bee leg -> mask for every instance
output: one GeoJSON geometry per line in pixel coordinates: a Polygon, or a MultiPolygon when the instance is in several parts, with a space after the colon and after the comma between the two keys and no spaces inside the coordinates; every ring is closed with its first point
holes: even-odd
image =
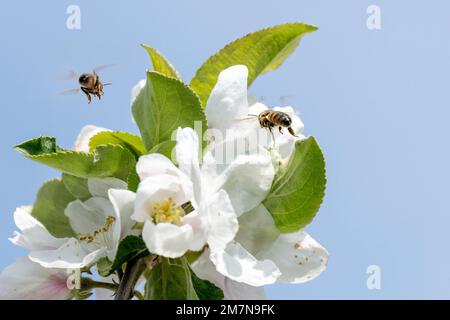
{"type": "Polygon", "coordinates": [[[295,133],[291,127],[288,127],[288,130],[291,135],[295,137],[299,137],[296,135],[295,134],[295,133]]]}
{"type": "Polygon", "coordinates": [[[279,131],[282,135],[283,133],[282,128],[283,127],[279,126],[279,131]]]}
{"type": "Polygon", "coordinates": [[[273,148],[275,148],[275,139],[274,134],[272,130],[272,127],[268,127],[269,130],[271,134],[273,144],[273,148]]]}
{"type": "Polygon", "coordinates": [[[90,104],[92,100],[91,95],[89,93],[85,88],[81,87],[81,89],[85,94],[88,100],[88,104],[90,104]]]}
{"type": "Polygon", "coordinates": [[[104,93],[103,94],[103,89],[102,88],[104,87],[101,87],[98,92],[97,94],[99,99],[100,100],[102,96],[104,93]]]}

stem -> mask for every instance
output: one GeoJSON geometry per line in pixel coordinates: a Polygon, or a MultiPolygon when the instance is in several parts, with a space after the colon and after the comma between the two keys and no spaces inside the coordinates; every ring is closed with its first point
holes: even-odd
{"type": "Polygon", "coordinates": [[[123,277],[123,271],[121,267],[117,270],[117,272],[119,280],[120,281],[123,277]]]}
{"type": "Polygon", "coordinates": [[[135,295],[138,299],[139,300],[145,300],[145,299],[142,293],[136,290],[134,290],[134,297],[135,295]]]}
{"type": "Polygon", "coordinates": [[[144,259],[140,259],[134,260],[128,262],[124,273],[116,292],[115,300],[130,300],[134,291],[134,287],[137,281],[141,274],[145,269],[145,263],[144,259]]]}
{"type": "Polygon", "coordinates": [[[87,289],[87,290],[95,288],[100,288],[107,289],[112,291],[116,291],[118,287],[116,284],[111,283],[107,283],[93,280],[94,279],[88,278],[82,278],[81,281],[81,285],[83,289],[87,289]]]}

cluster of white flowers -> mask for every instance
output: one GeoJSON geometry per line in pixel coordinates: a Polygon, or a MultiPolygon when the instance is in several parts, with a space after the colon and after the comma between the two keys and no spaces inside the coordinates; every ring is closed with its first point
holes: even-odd
{"type": "MultiPolygon", "coordinates": [[[[54,238],[37,219],[31,216],[29,207],[19,207],[13,215],[19,231],[10,240],[15,244],[29,250],[28,257],[21,257],[0,274],[0,299],[68,299],[74,296],[67,284],[70,274],[67,270],[89,268],[105,257],[114,261],[120,241],[129,234],[141,236],[150,252],[155,255],[171,258],[181,257],[190,251],[203,252],[190,266],[199,277],[210,281],[223,290],[226,299],[264,299],[264,285],[276,283],[300,283],[316,278],[326,267],[328,255],[326,250],[303,230],[292,233],[280,233],[268,211],[262,203],[270,190],[278,162],[290,156],[296,139],[303,139],[303,124],[291,107],[274,108],[289,114],[292,119],[292,128],[298,137],[274,132],[275,143],[273,148],[269,148],[271,137],[266,129],[260,128],[258,121],[242,120],[250,114],[257,114],[268,108],[259,102],[249,107],[247,96],[247,68],[238,64],[221,72],[205,108],[211,142],[205,151],[199,150],[199,138],[192,128],[178,128],[176,135],[175,159],[170,159],[160,154],[149,154],[139,157],[136,168],[140,181],[136,192],[129,191],[125,182],[115,178],[92,178],[88,180],[89,193],[93,196],[85,201],[75,200],[66,207],[65,213],[77,237],[67,238],[54,238]],[[221,150],[231,150],[238,140],[254,141],[251,135],[256,132],[265,138],[257,141],[257,147],[246,147],[244,152],[227,153],[225,162],[221,150]],[[183,208],[187,203],[193,209],[187,214],[183,208]]],[[[87,125],[79,135],[75,145],[75,150],[87,152],[90,139],[96,134],[107,129],[87,125]]],[[[137,95],[145,82],[141,82],[133,90],[133,96],[137,95]]]]}

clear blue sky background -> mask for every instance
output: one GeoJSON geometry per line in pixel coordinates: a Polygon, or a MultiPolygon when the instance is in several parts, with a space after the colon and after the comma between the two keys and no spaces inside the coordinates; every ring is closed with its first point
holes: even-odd
{"type": "Polygon", "coordinates": [[[316,136],[326,154],[328,175],[327,195],[321,210],[308,231],[328,249],[331,255],[328,269],[316,280],[303,285],[273,285],[267,291],[269,297],[286,299],[335,298],[389,299],[394,298],[450,298],[449,202],[450,72],[450,43],[448,39],[450,5],[445,1],[235,1],[120,1],[17,1],[2,2],[0,13],[1,104],[2,108],[0,150],[1,190],[0,213],[0,269],[25,252],[11,245],[7,239],[15,229],[12,218],[15,206],[31,204],[40,185],[44,180],[58,176],[57,172],[26,160],[12,150],[14,144],[39,135],[56,135],[62,146],[71,147],[80,128],[86,124],[95,124],[119,130],[138,131],[131,121],[129,104],[131,87],[142,77],[149,64],[145,51],[138,46],[143,42],[156,47],[170,59],[187,81],[202,62],[228,42],[249,32],[283,22],[300,21],[318,25],[320,30],[306,37],[297,51],[278,71],[260,77],[251,88],[251,93],[264,98],[269,105],[278,105],[281,99],[294,104],[304,120],[307,134],[316,136]],[[59,76],[71,69],[86,71],[98,65],[113,62],[120,65],[104,72],[104,79],[113,83],[100,103],[87,104],[84,96],[58,96],[58,92],[73,87],[75,83],[58,81],[59,76]],[[82,11],[82,28],[79,32],[66,29],[66,9],[69,4],[78,4],[82,11]],[[382,30],[373,32],[366,28],[366,7],[371,4],[380,5],[382,15],[382,30]],[[366,286],[366,267],[373,264],[380,265],[382,290],[368,290],[366,286]]]}

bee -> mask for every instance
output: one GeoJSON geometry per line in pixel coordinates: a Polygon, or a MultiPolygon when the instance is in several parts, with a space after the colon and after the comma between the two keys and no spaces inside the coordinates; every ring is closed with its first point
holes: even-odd
{"type": "Polygon", "coordinates": [[[109,67],[114,65],[105,65],[96,68],[90,73],[83,73],[78,77],[76,73],[72,71],[69,76],[69,78],[78,78],[79,88],[74,89],[63,92],[62,94],[70,94],[77,93],[81,90],[86,96],[90,105],[92,99],[91,95],[96,97],[100,100],[104,94],[103,90],[104,86],[111,85],[111,83],[103,83],[100,78],[97,72],[105,68],[109,67]]]}
{"type": "Polygon", "coordinates": [[[299,137],[295,133],[291,126],[292,124],[292,119],[289,114],[281,111],[277,111],[268,109],[263,111],[258,115],[250,114],[248,116],[259,118],[258,119],[261,128],[268,129],[271,134],[274,147],[275,145],[275,139],[273,130],[277,126],[280,133],[283,134],[283,128],[287,128],[288,132],[295,137],[299,137]]]}
{"type": "Polygon", "coordinates": [[[295,137],[299,137],[295,133],[291,127],[292,121],[291,117],[286,113],[281,111],[269,110],[263,110],[257,117],[259,121],[261,128],[266,128],[273,134],[272,130],[274,127],[278,127],[280,133],[283,134],[283,128],[287,128],[288,132],[295,137]]]}
{"type": "Polygon", "coordinates": [[[78,80],[80,87],[81,91],[83,91],[88,99],[88,103],[91,103],[92,100],[91,95],[95,96],[100,100],[102,95],[104,95],[103,88],[104,86],[109,85],[111,83],[107,83],[103,84],[98,75],[94,70],[92,73],[85,73],[80,76],[78,80]]]}

